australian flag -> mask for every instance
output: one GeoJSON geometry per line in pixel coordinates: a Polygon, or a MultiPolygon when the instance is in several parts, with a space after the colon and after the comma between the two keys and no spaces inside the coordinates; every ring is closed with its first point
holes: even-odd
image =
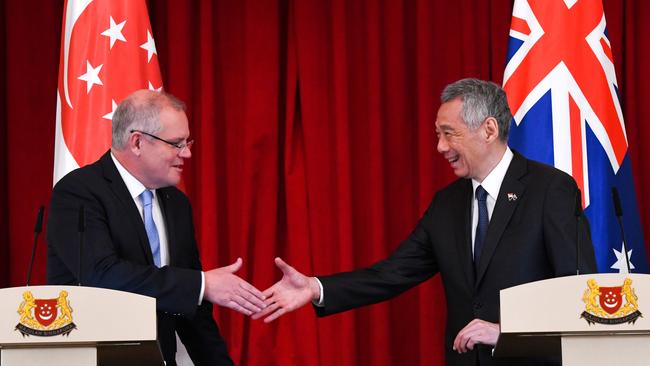
{"type": "Polygon", "coordinates": [[[614,64],[601,0],[515,0],[511,25],[507,62],[504,74],[504,85],[513,117],[509,145],[529,158],[553,165],[573,176],[582,192],[582,202],[591,226],[592,237],[599,272],[627,272],[621,234],[616,218],[612,198],[612,187],[616,187],[621,197],[625,235],[631,270],[635,272],[648,273],[648,266],[633,180],[625,126],[619,99],[614,64]]]}

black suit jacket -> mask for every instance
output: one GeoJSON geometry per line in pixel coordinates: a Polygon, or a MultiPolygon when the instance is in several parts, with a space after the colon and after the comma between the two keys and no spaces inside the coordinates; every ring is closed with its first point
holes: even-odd
{"type": "MultiPolygon", "coordinates": [[[[471,180],[460,179],[438,192],[412,233],[389,258],[364,269],[319,278],[324,286],[324,307],[316,307],[317,314],[323,316],[391,298],[437,274],[441,274],[446,296],[448,315],[445,346],[447,365],[506,365],[548,365],[559,364],[559,360],[543,359],[498,359],[491,356],[491,347],[479,346],[474,351],[460,355],[452,350],[453,341],[459,331],[473,319],[478,318],[495,323],[499,323],[499,291],[519,284],[576,273],[576,234],[575,201],[577,186],[570,176],[552,167],[528,160],[514,151],[514,156],[502,183],[490,221],[485,245],[476,272],[472,260],[471,225],[471,211],[473,195],[471,180]]],[[[587,221],[584,215],[581,220],[581,273],[596,272],[596,264],[587,221]]]]}
{"type": "Polygon", "coordinates": [[[71,172],[59,181],[53,189],[47,227],[48,258],[47,275],[49,284],[69,285],[78,283],[78,214],[80,205],[84,205],[86,224],[82,277],[83,285],[127,291],[157,298],[158,337],[167,365],[175,365],[176,342],[175,331],[179,335],[195,365],[232,365],[224,341],[212,316],[212,304],[206,301],[198,305],[201,283],[201,266],[195,239],[191,208],[187,197],[175,187],[159,188],[157,195],[164,217],[167,233],[170,264],[161,268],[155,267],[142,218],[108,152],[101,159],[94,163],[71,172]]]}

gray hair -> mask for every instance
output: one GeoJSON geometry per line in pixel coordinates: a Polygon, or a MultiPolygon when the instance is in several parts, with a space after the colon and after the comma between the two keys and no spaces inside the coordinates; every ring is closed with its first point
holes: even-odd
{"type": "Polygon", "coordinates": [[[461,117],[470,129],[477,129],[488,117],[492,117],[496,119],[499,131],[499,139],[503,142],[507,142],[512,115],[510,110],[505,92],[499,85],[489,81],[485,81],[473,78],[466,78],[455,82],[446,86],[441,95],[441,102],[446,103],[459,98],[463,102],[461,112],[461,117]]]}
{"type": "Polygon", "coordinates": [[[146,90],[139,90],[126,97],[117,107],[112,118],[112,146],[119,150],[125,147],[132,130],[137,130],[153,134],[155,134],[162,128],[158,117],[163,108],[170,107],[178,111],[184,111],[186,107],[184,103],[169,93],[146,90]]]}

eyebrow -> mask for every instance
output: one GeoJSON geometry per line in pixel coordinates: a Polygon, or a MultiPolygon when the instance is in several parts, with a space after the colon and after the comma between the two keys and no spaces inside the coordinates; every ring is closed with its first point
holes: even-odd
{"type": "Polygon", "coordinates": [[[442,130],[447,131],[454,130],[454,128],[448,125],[443,124],[436,127],[436,130],[442,130]]]}

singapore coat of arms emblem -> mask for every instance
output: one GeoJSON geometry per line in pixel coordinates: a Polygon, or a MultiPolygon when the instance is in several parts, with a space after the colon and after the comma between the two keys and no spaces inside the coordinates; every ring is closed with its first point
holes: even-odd
{"type": "Polygon", "coordinates": [[[59,294],[58,298],[48,299],[36,299],[30,290],[23,293],[23,300],[18,307],[19,321],[15,328],[24,336],[31,336],[46,337],[60,335],[69,335],[72,330],[76,329],[72,316],[73,311],[69,303],[67,291],[62,290],[59,294]]]}
{"type": "Polygon", "coordinates": [[[582,300],[585,304],[585,309],[580,316],[590,324],[597,323],[611,325],[616,324],[629,323],[634,324],[637,319],[642,316],[638,306],[638,298],[632,285],[632,280],[626,277],[622,286],[607,287],[599,286],[595,279],[589,279],[587,282],[587,288],[584,292],[582,300]]]}

